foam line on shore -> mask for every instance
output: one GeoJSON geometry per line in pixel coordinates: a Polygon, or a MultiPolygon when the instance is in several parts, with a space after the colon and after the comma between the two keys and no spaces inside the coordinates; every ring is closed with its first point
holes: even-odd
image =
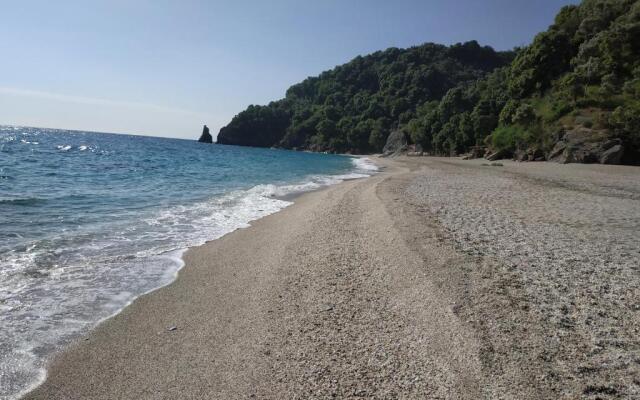
{"type": "MultiPolygon", "coordinates": [[[[185,266],[184,255],[189,249],[220,238],[239,229],[250,227],[251,223],[269,215],[276,213],[293,204],[290,200],[301,194],[317,190],[349,180],[366,178],[378,171],[378,167],[368,158],[352,157],[354,168],[350,173],[335,175],[320,175],[310,176],[301,182],[281,185],[271,184],[256,185],[250,189],[230,192],[220,197],[194,206],[206,208],[217,205],[229,214],[242,216],[229,224],[213,231],[194,227],[199,233],[204,231],[205,237],[196,240],[188,239],[185,247],[165,251],[160,254],[140,254],[140,257],[150,257],[166,266],[158,281],[158,285],[138,293],[134,291],[123,291],[120,295],[111,297],[105,308],[116,310],[79,329],[76,334],[83,335],[92,330],[104,322],[119,314],[139,298],[171,284],[176,280],[181,269],[185,266]],[[232,208],[222,208],[221,204],[232,208]]],[[[33,354],[34,347],[27,347],[22,350],[30,361],[34,375],[34,382],[15,395],[9,395],[6,399],[18,399],[41,385],[47,378],[46,365],[33,354]]],[[[172,216],[164,215],[159,215],[157,223],[161,223],[172,216]]],[[[65,344],[68,342],[68,332],[65,336],[61,336],[60,341],[65,344]]],[[[212,219],[212,223],[218,221],[212,219]]]]}

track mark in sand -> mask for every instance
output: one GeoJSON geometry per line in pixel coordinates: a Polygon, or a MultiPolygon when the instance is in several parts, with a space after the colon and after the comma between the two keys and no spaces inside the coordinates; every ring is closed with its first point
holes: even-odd
{"type": "MultiPolygon", "coordinates": [[[[286,273],[281,305],[274,316],[277,325],[271,328],[273,367],[277,393],[290,394],[295,398],[348,398],[352,397],[391,398],[449,397],[461,388],[457,386],[464,371],[453,371],[452,365],[464,370],[462,363],[434,359],[435,347],[443,345],[424,327],[424,316],[416,315],[416,308],[438,308],[441,304],[430,304],[421,292],[428,286],[418,278],[421,261],[400,242],[391,225],[384,229],[385,235],[378,235],[382,223],[390,224],[384,207],[375,194],[376,183],[364,182],[345,191],[335,190],[332,195],[341,197],[331,209],[318,214],[324,218],[310,220],[308,232],[294,242],[294,258],[284,262],[286,273]]],[[[474,396],[467,396],[463,390],[457,398],[475,398],[475,391],[467,388],[474,396]]],[[[448,332],[438,332],[444,337],[448,332]]]]}

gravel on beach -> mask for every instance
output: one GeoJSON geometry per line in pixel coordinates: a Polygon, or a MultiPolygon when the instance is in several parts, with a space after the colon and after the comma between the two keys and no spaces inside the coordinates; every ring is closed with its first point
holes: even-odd
{"type": "Polygon", "coordinates": [[[481,162],[436,158],[404,158],[378,161],[385,169],[371,178],[350,181],[296,198],[294,206],[185,253],[186,264],[175,283],[144,296],[51,360],[47,382],[25,397],[31,399],[316,399],[339,398],[403,399],[640,399],[640,174],[636,168],[503,162],[503,166],[483,166],[481,162]]]}
{"type": "Polygon", "coordinates": [[[595,165],[560,165],[549,163],[506,163],[504,168],[482,166],[477,162],[426,162],[407,190],[413,201],[427,208],[443,228],[445,239],[454,243],[456,249],[477,259],[477,270],[469,272],[469,286],[466,308],[459,310],[484,337],[483,343],[490,348],[483,356],[483,365],[498,372],[497,380],[508,380],[507,368],[530,371],[528,384],[547,388],[549,398],[640,398],[640,171],[635,167],[614,167],[595,165]]]}

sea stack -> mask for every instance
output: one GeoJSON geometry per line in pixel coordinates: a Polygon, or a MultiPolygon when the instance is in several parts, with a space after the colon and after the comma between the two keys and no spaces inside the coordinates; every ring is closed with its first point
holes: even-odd
{"type": "Polygon", "coordinates": [[[199,139],[198,138],[198,142],[205,143],[213,143],[213,140],[211,134],[210,136],[209,128],[205,125],[204,125],[202,133],[199,139]]]}

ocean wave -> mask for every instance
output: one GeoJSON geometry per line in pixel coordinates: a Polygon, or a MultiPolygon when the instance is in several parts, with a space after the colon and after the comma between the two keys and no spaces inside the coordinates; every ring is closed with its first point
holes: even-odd
{"type": "MultiPolygon", "coordinates": [[[[17,240],[11,235],[6,241],[13,243],[2,249],[3,281],[0,287],[0,325],[7,328],[0,332],[0,342],[8,346],[0,350],[0,380],[13,382],[11,387],[0,388],[0,398],[21,392],[28,385],[39,382],[44,376],[45,357],[73,338],[120,311],[138,297],[172,282],[183,263],[181,255],[185,248],[196,246],[250,225],[254,221],[292,205],[289,195],[315,190],[347,180],[367,177],[379,170],[370,159],[353,157],[349,161],[341,157],[335,167],[310,167],[305,158],[297,164],[281,164],[306,167],[309,175],[297,174],[281,175],[281,170],[255,177],[263,165],[239,176],[248,181],[243,188],[232,182],[214,196],[205,184],[179,204],[170,195],[181,195],[179,189],[162,189],[162,196],[152,204],[148,203],[125,209],[114,208],[106,219],[90,207],[106,205],[94,199],[102,193],[121,195],[126,192],[107,191],[99,185],[79,194],[56,190],[39,197],[26,197],[35,192],[22,191],[23,198],[0,197],[0,205],[39,206],[48,201],[42,209],[59,211],[62,217],[39,236],[17,240]],[[79,216],[61,213],[78,210],[79,205],[89,210],[93,222],[63,226],[63,221],[75,221],[79,216]],[[322,171],[336,171],[323,175],[322,171]]],[[[75,141],[64,138],[53,141],[43,137],[40,141],[46,149],[55,148],[61,152],[72,151],[69,155],[56,152],[58,159],[76,159],[68,156],[77,151],[94,151],[98,154],[129,154],[127,148],[109,148],[101,142],[75,141]]],[[[171,166],[160,182],[179,187],[192,176],[210,165],[202,162],[198,171],[191,169],[172,175],[178,169],[171,166]]],[[[127,175],[131,164],[126,157],[100,164],[99,184],[105,181],[103,174],[109,167],[118,166],[113,173],[127,175]]],[[[229,160],[241,165],[253,161],[254,152],[251,157],[229,160]]],[[[237,172],[232,165],[222,172],[233,178],[237,172]]],[[[37,213],[31,209],[16,209],[16,215],[37,213]]],[[[291,152],[281,157],[302,157],[299,153],[291,152]]],[[[180,158],[171,154],[162,159],[172,161],[180,158]]],[[[48,171],[58,171],[56,164],[52,164],[48,171]]],[[[143,158],[133,158],[137,164],[143,158]]],[[[134,178],[140,178],[140,174],[135,172],[134,178]]],[[[59,175],[66,176],[64,168],[59,175]]],[[[319,163],[318,158],[308,158],[319,163]]]]}
{"type": "Polygon", "coordinates": [[[379,167],[372,161],[368,158],[364,157],[360,157],[356,158],[353,158],[352,162],[356,167],[358,169],[363,171],[374,172],[379,171],[379,167]]]}
{"type": "Polygon", "coordinates": [[[310,176],[304,181],[296,184],[278,185],[259,185],[249,190],[249,192],[256,193],[266,197],[283,197],[294,194],[312,191],[328,186],[340,183],[347,180],[359,179],[369,177],[373,173],[378,171],[378,168],[367,159],[355,158],[352,163],[356,166],[356,172],[346,174],[330,175],[316,175],[310,176]],[[368,173],[363,173],[364,170],[368,173]]]}
{"type": "Polygon", "coordinates": [[[40,204],[46,201],[46,199],[40,198],[20,198],[4,199],[0,198],[0,205],[5,204],[5,205],[28,206],[35,206],[40,204]]]}

